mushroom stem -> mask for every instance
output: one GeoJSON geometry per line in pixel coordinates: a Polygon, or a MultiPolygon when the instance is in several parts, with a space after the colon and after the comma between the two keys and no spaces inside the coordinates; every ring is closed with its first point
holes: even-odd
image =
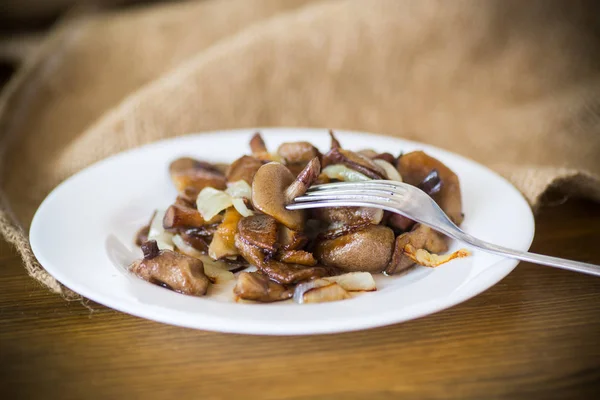
{"type": "Polygon", "coordinates": [[[163,227],[168,230],[186,227],[199,227],[206,224],[206,222],[202,216],[197,210],[190,207],[185,207],[177,204],[170,206],[166,212],[163,221],[163,227]]]}
{"type": "Polygon", "coordinates": [[[293,202],[295,198],[304,194],[308,189],[317,179],[320,173],[321,165],[317,156],[311,160],[290,185],[285,189],[284,198],[285,204],[289,204],[293,202]]]}
{"type": "Polygon", "coordinates": [[[329,133],[331,140],[331,149],[337,148],[341,148],[340,142],[337,139],[334,134],[333,129],[332,131],[330,128],[329,133]]]}
{"type": "Polygon", "coordinates": [[[149,260],[154,258],[158,256],[160,252],[156,241],[154,240],[149,240],[151,241],[147,241],[141,245],[141,249],[142,249],[144,257],[145,260],[149,260]]]}
{"type": "Polygon", "coordinates": [[[268,152],[266,145],[260,133],[261,132],[256,132],[253,136],[250,141],[250,147],[253,154],[257,154],[264,153],[268,152]]]}

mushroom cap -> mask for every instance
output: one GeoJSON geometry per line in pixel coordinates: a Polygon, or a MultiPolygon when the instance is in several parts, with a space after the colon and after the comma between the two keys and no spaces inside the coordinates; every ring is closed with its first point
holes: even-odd
{"type": "Polygon", "coordinates": [[[381,209],[365,207],[329,207],[327,208],[319,208],[312,210],[312,216],[316,219],[329,223],[339,223],[352,226],[359,225],[363,225],[367,223],[375,224],[379,224],[382,220],[384,213],[381,209]]]}
{"type": "Polygon", "coordinates": [[[432,157],[421,151],[415,151],[402,155],[398,161],[398,170],[406,183],[417,186],[430,174],[432,170],[436,169],[442,182],[442,186],[439,192],[431,196],[454,223],[460,224],[464,217],[462,214],[462,202],[459,179],[456,174],[440,161],[432,157]]]}
{"type": "Polygon", "coordinates": [[[260,214],[241,219],[238,224],[238,235],[247,242],[262,249],[265,249],[271,252],[276,252],[278,245],[278,228],[276,220],[271,216],[264,214],[260,214]]]}
{"type": "Polygon", "coordinates": [[[204,266],[201,260],[168,250],[162,250],[158,254],[151,258],[145,258],[135,261],[130,267],[131,272],[143,279],[149,282],[164,285],[175,291],[188,295],[201,296],[205,294],[209,285],[209,280],[204,272],[204,266]]]}
{"type": "Polygon", "coordinates": [[[394,233],[390,228],[380,225],[369,225],[364,229],[357,231],[332,239],[322,240],[316,244],[315,255],[320,262],[327,266],[336,267],[342,270],[350,272],[360,271],[371,272],[381,272],[388,264],[392,255],[394,240],[394,233]]]}
{"type": "Polygon", "coordinates": [[[200,191],[204,188],[209,186],[221,190],[226,189],[226,182],[225,175],[217,168],[212,164],[200,161],[188,157],[184,157],[173,161],[169,167],[169,172],[172,180],[179,194],[190,200],[194,200],[200,191]]]}
{"type": "Polygon", "coordinates": [[[293,289],[289,289],[282,285],[271,280],[265,275],[259,272],[241,272],[237,280],[236,285],[234,288],[234,294],[242,299],[251,300],[262,302],[271,302],[285,300],[291,298],[293,294],[293,289]]]}
{"type": "Polygon", "coordinates": [[[258,170],[264,163],[264,162],[254,157],[250,156],[244,155],[232,163],[229,167],[226,172],[226,177],[228,182],[237,182],[235,181],[243,180],[250,185],[251,185],[255,174],[258,170]]]}
{"type": "Polygon", "coordinates": [[[281,163],[271,162],[264,165],[256,172],[252,185],[252,201],[254,208],[273,217],[280,223],[293,230],[302,230],[305,222],[305,213],[301,210],[287,210],[286,207],[285,191],[295,179],[294,175],[281,163]]]}
{"type": "Polygon", "coordinates": [[[287,142],[280,145],[276,153],[284,160],[287,167],[294,175],[298,175],[310,161],[316,157],[320,157],[321,155],[318,149],[308,142],[303,141],[301,142],[287,142]]]}

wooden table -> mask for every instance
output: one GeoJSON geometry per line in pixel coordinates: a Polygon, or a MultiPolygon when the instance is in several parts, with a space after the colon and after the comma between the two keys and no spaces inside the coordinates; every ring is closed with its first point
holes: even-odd
{"type": "MultiPolygon", "coordinates": [[[[373,399],[404,398],[509,399],[600,398],[600,279],[545,267],[523,264],[496,286],[479,296],[443,312],[403,324],[347,334],[299,337],[262,337],[212,333],[174,327],[129,316],[89,302],[93,312],[79,303],[67,303],[43,289],[26,275],[19,260],[5,244],[0,244],[0,397],[7,399],[161,398],[304,399],[373,399]]],[[[533,251],[600,264],[600,205],[572,200],[566,204],[542,209],[537,218],[537,231],[533,251]]]]}

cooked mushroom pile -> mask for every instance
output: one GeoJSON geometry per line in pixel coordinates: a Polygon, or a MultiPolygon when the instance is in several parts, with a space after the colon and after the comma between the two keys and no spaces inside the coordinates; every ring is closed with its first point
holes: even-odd
{"type": "Polygon", "coordinates": [[[418,264],[433,268],[452,259],[469,255],[464,249],[448,255],[437,255],[448,251],[448,239],[436,231],[402,216],[367,207],[344,207],[315,209],[311,211],[286,209],[293,199],[305,193],[311,185],[339,181],[365,181],[375,179],[398,180],[419,187],[433,198],[455,223],[460,224],[463,219],[459,178],[444,164],[421,151],[398,155],[365,150],[354,152],[343,148],[331,131],[331,149],[324,155],[309,142],[293,142],[281,144],[275,153],[269,152],[259,132],[250,141],[251,154],[242,156],[229,165],[217,165],[189,158],[180,158],[171,163],[168,172],[179,195],[168,209],[156,211],[149,224],[138,232],[136,243],[142,247],[144,257],[133,264],[129,269],[140,278],[184,294],[200,296],[205,294],[210,284],[220,284],[236,279],[234,293],[237,299],[265,302],[274,302],[293,298],[297,303],[311,303],[347,299],[359,292],[376,290],[373,273],[399,274],[418,264]]]}

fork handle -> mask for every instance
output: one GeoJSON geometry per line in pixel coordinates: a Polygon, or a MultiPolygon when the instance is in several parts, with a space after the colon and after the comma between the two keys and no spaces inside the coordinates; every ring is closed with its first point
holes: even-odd
{"type": "Polygon", "coordinates": [[[596,276],[600,276],[600,266],[592,264],[539,254],[502,247],[476,238],[457,228],[454,236],[458,239],[487,252],[519,260],[548,266],[568,270],[596,276]]]}

